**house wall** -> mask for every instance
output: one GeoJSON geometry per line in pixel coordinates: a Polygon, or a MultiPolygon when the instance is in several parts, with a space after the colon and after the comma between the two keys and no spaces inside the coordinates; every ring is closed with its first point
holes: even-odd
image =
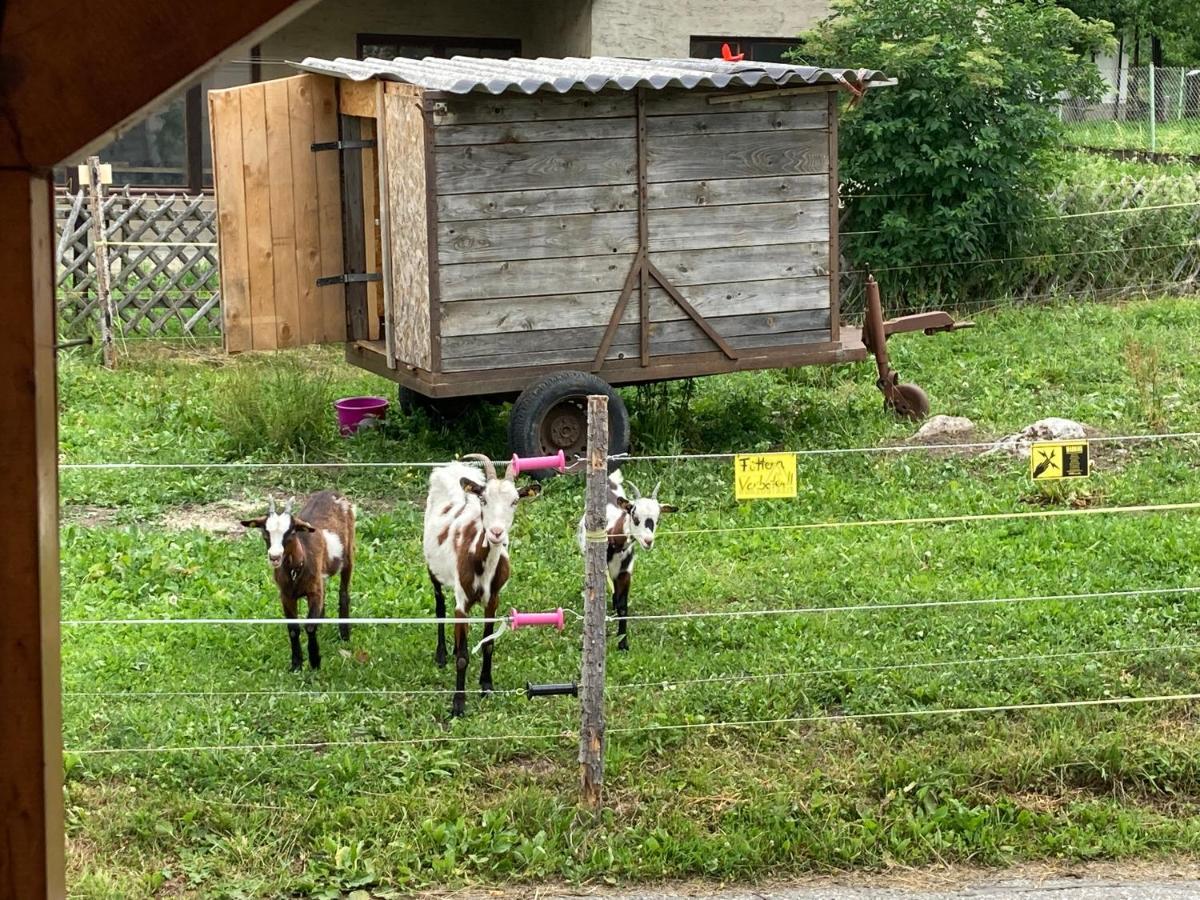
{"type": "Polygon", "coordinates": [[[592,0],[591,53],[595,55],[646,57],[688,57],[691,36],[719,36],[790,37],[811,26],[830,11],[828,0],[763,0],[753,3],[730,3],[719,0],[592,0]]]}
{"type": "MultiPolygon", "coordinates": [[[[589,31],[588,0],[557,0],[553,4],[536,0],[483,3],[472,0],[441,0],[435,3],[413,0],[326,0],[261,43],[263,58],[297,60],[309,56],[328,58],[355,56],[358,33],[476,37],[519,38],[524,56],[555,55],[587,55],[589,31]]],[[[291,74],[280,67],[264,69],[264,78],[291,74]]]]}

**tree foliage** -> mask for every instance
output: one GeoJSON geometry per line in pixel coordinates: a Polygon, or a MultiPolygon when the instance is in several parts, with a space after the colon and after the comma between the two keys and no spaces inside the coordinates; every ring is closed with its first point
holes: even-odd
{"type": "MultiPolygon", "coordinates": [[[[1055,97],[1064,90],[1078,96],[1096,96],[1102,87],[1097,70],[1082,54],[1111,45],[1111,24],[1084,20],[1068,9],[1041,2],[937,0],[841,0],[832,15],[804,37],[804,60],[812,64],[874,68],[900,80],[898,86],[869,90],[859,106],[844,113],[840,128],[840,174],[848,194],[845,251],[854,267],[904,267],[1006,256],[1018,245],[1023,220],[1036,215],[1053,166],[1050,152],[1060,136],[1055,97]]],[[[950,274],[961,293],[973,287],[964,267],[897,270],[884,287],[887,294],[946,291],[950,274]]]]}

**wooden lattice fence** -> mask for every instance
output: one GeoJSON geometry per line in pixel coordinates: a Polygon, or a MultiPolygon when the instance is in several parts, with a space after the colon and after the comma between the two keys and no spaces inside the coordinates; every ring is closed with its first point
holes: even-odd
{"type": "MultiPolygon", "coordinates": [[[[221,325],[215,203],[210,195],[150,195],[116,190],[103,199],[103,220],[112,294],[120,335],[152,337],[220,335],[221,325]]],[[[85,187],[77,194],[60,193],[56,207],[57,245],[57,300],[60,331],[65,337],[87,332],[99,315],[100,302],[87,197],[85,187]]]]}

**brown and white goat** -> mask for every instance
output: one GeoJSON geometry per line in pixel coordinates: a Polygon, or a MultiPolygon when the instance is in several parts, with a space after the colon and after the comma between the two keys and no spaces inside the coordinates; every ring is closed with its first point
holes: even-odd
{"type": "MultiPolygon", "coordinates": [[[[451,587],[455,600],[454,646],[456,665],[456,685],[451,714],[458,717],[465,713],[465,684],[468,661],[468,613],[476,604],[482,604],[485,618],[495,618],[499,595],[510,574],[508,550],[509,532],[519,500],[539,492],[536,484],[518,488],[511,466],[503,479],[497,477],[494,463],[480,453],[464,456],[482,461],[484,471],[457,461],[434,469],[431,474],[424,523],[424,553],[434,591],[438,619],[446,618],[444,588],[451,587]]],[[[480,685],[483,694],[492,692],[493,622],[485,622],[480,685]]],[[[445,624],[439,622],[435,661],[443,668],[446,663],[445,624]]]]}
{"type": "MultiPolygon", "coordinates": [[[[623,477],[619,469],[610,474],[606,518],[608,574],[613,586],[613,607],[618,619],[618,650],[628,650],[627,622],[629,593],[636,549],[640,545],[646,552],[653,548],[655,531],[663,513],[676,512],[676,507],[659,501],[657,495],[661,482],[657,484],[649,497],[642,497],[632,482],[628,483],[635,496],[632,500],[626,496],[623,477]]],[[[578,538],[581,551],[586,555],[585,517],[579,521],[578,538]]]]}
{"type": "MultiPolygon", "coordinates": [[[[299,598],[307,598],[307,619],[323,618],[327,579],[340,572],[339,601],[339,618],[348,618],[350,610],[350,584],[354,559],[355,514],[352,504],[344,496],[332,491],[322,491],[311,496],[296,515],[292,514],[293,501],[289,500],[281,513],[277,511],[272,497],[267,515],[242,521],[243,527],[261,529],[268,548],[268,559],[273,571],[285,617],[292,620],[296,619],[299,598]]],[[[292,672],[303,666],[298,624],[288,624],[292,672]]],[[[309,663],[312,669],[319,669],[321,660],[315,623],[306,624],[309,663]]],[[[349,640],[350,624],[340,623],[339,630],[341,640],[349,640]]]]}

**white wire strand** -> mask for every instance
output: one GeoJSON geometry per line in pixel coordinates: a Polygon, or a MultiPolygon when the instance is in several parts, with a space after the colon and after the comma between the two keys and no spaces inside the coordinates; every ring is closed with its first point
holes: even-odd
{"type": "MultiPolygon", "coordinates": [[[[60,625],[67,627],[94,625],[107,626],[206,625],[296,625],[432,625],[436,624],[451,625],[465,622],[469,624],[508,623],[511,616],[469,617],[463,619],[452,617],[403,617],[289,618],[221,618],[215,617],[175,618],[105,619],[85,619],[63,620],[60,625]]],[[[564,609],[564,613],[582,619],[581,614],[571,609],[564,609]]]]}
{"type": "MultiPolygon", "coordinates": [[[[1026,222],[1067,220],[1130,213],[1195,207],[1200,205],[1200,201],[1195,200],[1155,205],[1127,207],[1071,213],[1029,217],[1021,219],[969,223],[975,227],[994,227],[1004,225],[1021,224],[1026,222]]],[[[961,227],[962,223],[948,222],[940,224],[920,226],[913,228],[893,229],[899,234],[934,231],[961,227]]],[[[840,237],[873,235],[885,233],[883,228],[873,230],[849,231],[840,231],[840,237]]]]}
{"type": "Polygon", "coordinates": [[[539,740],[577,738],[577,733],[569,731],[534,734],[482,735],[440,735],[401,739],[386,739],[373,741],[345,740],[246,744],[228,744],[208,745],[64,749],[64,753],[79,756],[91,756],[129,754],[190,753],[213,752],[263,752],[279,750],[322,750],[330,748],[381,748],[439,743],[491,743],[511,741],[524,743],[539,740]]]}
{"type": "MultiPolygon", "coordinates": [[[[889,526],[936,525],[974,522],[1054,518],[1103,515],[1156,513],[1200,510],[1200,502],[1069,509],[1055,509],[1020,512],[969,514],[958,515],[883,519],[849,520],[753,526],[736,526],[694,529],[681,529],[656,532],[657,536],[684,536],[746,532],[791,531],[889,526]]],[[[607,535],[603,538],[586,538],[590,542],[607,541],[607,535]]]]}
{"type": "MultiPolygon", "coordinates": [[[[409,690],[369,689],[352,690],[346,689],[324,690],[252,690],[211,691],[77,691],[71,690],[63,691],[63,697],[144,698],[199,698],[203,699],[233,697],[275,697],[298,698],[356,696],[402,697],[409,696],[450,696],[458,692],[454,689],[413,689],[409,690]]],[[[521,689],[502,689],[489,692],[494,696],[525,695],[525,691],[521,689]]]]}
{"type": "MultiPolygon", "coordinates": [[[[984,442],[866,446],[843,448],[824,448],[772,451],[802,457],[827,455],[904,453],[921,451],[995,449],[999,456],[1005,448],[998,446],[998,440],[984,442]]],[[[733,452],[715,453],[642,455],[618,454],[608,456],[608,460],[625,463],[664,461],[709,460],[731,460],[740,454],[733,452]]],[[[1145,434],[1091,437],[1084,439],[1092,444],[1113,443],[1148,442],[1200,439],[1200,431],[1189,431],[1160,434],[1145,434]]]]}
{"type": "Polygon", "coordinates": [[[1123,656],[1164,652],[1189,652],[1200,651],[1200,644],[1171,644],[1134,647],[1050,653],[934,660],[888,664],[855,666],[755,674],[727,673],[693,679],[611,683],[605,691],[617,693],[652,688],[661,689],[694,686],[717,683],[725,684],[788,679],[824,675],[874,673],[1019,662],[1029,662],[1076,658],[1089,658],[1105,656],[1123,656]]]}
{"type": "Polygon", "coordinates": [[[611,728],[607,729],[608,736],[667,731],[727,728],[739,729],[765,725],[813,723],[834,724],[841,722],[919,717],[923,718],[1004,712],[1045,710],[1173,702],[1190,702],[1200,700],[1200,693],[1107,698],[1015,704],[1005,704],[969,707],[921,709],[858,713],[710,722],[706,723],[679,723],[611,728]]]}
{"type": "Polygon", "coordinates": [[[898,603],[874,603],[819,607],[792,607],[761,609],[706,611],[623,616],[607,615],[606,622],[664,621],[684,619],[739,618],[784,615],[800,615],[863,612],[884,612],[905,609],[927,609],[931,608],[997,605],[1060,601],[1073,602],[1088,600],[1193,594],[1200,593],[1200,585],[1170,588],[1155,588],[1115,591],[1068,594],[1036,595],[1013,597],[918,601],[909,601],[898,603]]]}

